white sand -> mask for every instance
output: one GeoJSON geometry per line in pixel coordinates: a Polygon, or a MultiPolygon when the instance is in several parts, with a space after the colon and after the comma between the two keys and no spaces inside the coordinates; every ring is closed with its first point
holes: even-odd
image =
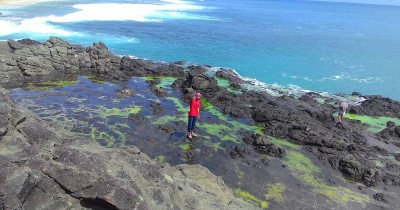
{"type": "Polygon", "coordinates": [[[0,6],[24,6],[33,4],[38,3],[51,1],[53,0],[0,0],[0,6]]]}

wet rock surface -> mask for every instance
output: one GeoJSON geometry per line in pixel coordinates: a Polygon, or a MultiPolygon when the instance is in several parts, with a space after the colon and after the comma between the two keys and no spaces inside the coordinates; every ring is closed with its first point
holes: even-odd
{"type": "MultiPolygon", "coordinates": [[[[327,188],[307,179],[314,171],[304,170],[290,161],[292,157],[303,158],[296,151],[275,143],[267,136],[288,140],[290,144],[300,145],[322,165],[326,165],[345,178],[364,185],[362,193],[379,202],[362,206],[368,209],[384,208],[397,209],[400,205],[393,194],[399,196],[400,176],[398,157],[400,142],[399,125],[394,122],[385,122],[384,128],[375,133],[368,130],[368,124],[361,120],[345,118],[343,123],[337,123],[335,114],[341,101],[337,98],[328,98],[317,93],[308,93],[299,97],[288,95],[273,96],[264,92],[250,91],[242,85],[247,83],[229,71],[219,71],[213,76],[207,74],[207,66],[186,66],[182,63],[168,64],[116,56],[109,52],[104,43],[96,43],[86,48],[68,43],[56,37],[51,37],[46,43],[40,43],[29,39],[17,41],[0,42],[0,83],[8,88],[21,86],[25,82],[53,78],[57,75],[98,75],[110,81],[125,81],[133,76],[140,77],[148,76],[155,77],[169,76],[176,78],[171,87],[180,94],[181,100],[188,101],[196,91],[200,91],[205,99],[228,116],[248,120],[248,124],[262,127],[262,135],[244,132],[240,140],[250,147],[225,145],[226,155],[233,159],[244,159],[247,165],[254,167],[273,165],[262,155],[286,161],[283,168],[299,167],[294,177],[319,190],[327,188]],[[242,92],[240,94],[218,84],[217,77],[229,81],[229,87],[242,92]],[[369,188],[380,191],[374,193],[369,188]]],[[[143,153],[130,153],[125,149],[109,149],[100,147],[89,140],[70,137],[60,129],[54,128],[36,118],[29,112],[16,107],[3,88],[0,109],[0,163],[5,170],[0,173],[0,205],[5,209],[22,208],[26,205],[40,209],[59,209],[63,206],[74,208],[91,208],[98,207],[116,209],[208,209],[224,209],[257,208],[234,197],[232,191],[206,169],[196,165],[184,165],[172,167],[156,164],[143,153]],[[45,203],[39,203],[37,199],[42,199],[45,203]],[[213,186],[204,188],[205,183],[213,186]]],[[[400,119],[400,102],[379,96],[363,96],[358,93],[350,96],[365,99],[358,105],[351,105],[349,110],[352,114],[376,117],[383,116],[400,119]]],[[[154,130],[162,135],[177,133],[185,124],[160,124],[154,130]]],[[[160,97],[168,97],[171,93],[159,86],[160,79],[147,81],[151,92],[160,97]]],[[[139,113],[133,113],[127,118],[139,128],[147,125],[150,120],[139,113]]],[[[166,110],[157,102],[152,102],[151,107],[155,116],[161,116],[166,110]]],[[[116,93],[122,98],[138,94],[129,89],[121,89],[116,93]]],[[[196,155],[196,150],[189,150],[179,154],[191,160],[196,155]]],[[[141,144],[153,145],[156,141],[150,137],[141,144]]],[[[263,202],[248,196],[247,201],[259,202],[261,207],[265,207],[263,202]]],[[[290,200],[290,206],[296,206],[296,200],[290,200]]],[[[312,209],[322,209],[316,206],[306,205],[312,209]]],[[[319,195],[332,196],[317,190],[319,195]]],[[[333,204],[325,209],[339,208],[333,204]]],[[[327,181],[330,175],[325,174],[327,181]]]]}
{"type": "Polygon", "coordinates": [[[68,135],[66,131],[49,125],[35,117],[30,111],[21,109],[11,102],[7,94],[0,94],[2,127],[10,131],[1,137],[0,146],[0,205],[2,209],[157,209],[255,209],[252,205],[234,197],[233,192],[224,183],[221,179],[215,176],[202,166],[179,165],[174,167],[158,164],[134,147],[119,149],[111,149],[102,147],[93,141],[68,135]]]}

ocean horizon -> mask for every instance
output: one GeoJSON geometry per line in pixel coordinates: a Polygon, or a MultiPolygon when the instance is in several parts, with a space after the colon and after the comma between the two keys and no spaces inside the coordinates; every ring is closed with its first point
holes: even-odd
{"type": "Polygon", "coordinates": [[[22,6],[0,6],[0,40],[29,38],[44,42],[51,36],[59,36],[71,43],[89,46],[94,42],[104,42],[113,53],[164,62],[185,61],[195,64],[203,64],[232,69],[245,78],[251,78],[264,83],[288,89],[331,93],[331,94],[359,92],[365,95],[380,95],[400,101],[399,83],[400,70],[400,21],[400,8],[396,1],[382,1],[378,6],[372,1],[315,1],[213,0],[190,1],[170,0],[157,1],[135,0],[92,1],[81,0],[77,1],[51,1],[22,6]]]}

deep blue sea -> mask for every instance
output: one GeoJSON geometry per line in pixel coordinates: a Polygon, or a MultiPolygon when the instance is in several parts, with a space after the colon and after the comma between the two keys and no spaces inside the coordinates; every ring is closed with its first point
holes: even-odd
{"type": "Polygon", "coordinates": [[[381,5],[319,1],[286,0],[282,1],[260,0],[209,0],[191,1],[169,0],[160,1],[146,0],[123,0],[101,1],[77,0],[73,1],[50,1],[27,6],[0,6],[0,40],[28,38],[44,41],[50,36],[61,36],[70,42],[88,46],[95,42],[103,41],[113,53],[160,61],[186,61],[197,64],[206,64],[234,69],[242,76],[256,79],[262,82],[290,88],[332,93],[351,93],[355,91],[364,94],[378,94],[400,100],[400,6],[381,5]]]}

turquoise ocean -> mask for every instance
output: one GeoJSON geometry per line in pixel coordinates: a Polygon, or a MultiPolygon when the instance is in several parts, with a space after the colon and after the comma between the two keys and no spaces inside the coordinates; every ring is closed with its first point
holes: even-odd
{"type": "Polygon", "coordinates": [[[126,0],[92,1],[86,0],[64,1],[60,0],[43,2],[27,6],[0,6],[0,40],[29,38],[44,41],[51,36],[59,36],[72,43],[88,46],[95,42],[104,42],[111,51],[119,55],[126,55],[158,61],[185,61],[196,64],[202,64],[233,69],[243,77],[255,79],[260,82],[280,87],[298,90],[325,92],[333,94],[359,92],[366,95],[377,94],[400,100],[400,2],[395,0],[377,1],[381,5],[373,4],[375,1],[346,2],[286,0],[281,1],[261,0],[202,0],[198,1],[164,0],[126,0]]]}

